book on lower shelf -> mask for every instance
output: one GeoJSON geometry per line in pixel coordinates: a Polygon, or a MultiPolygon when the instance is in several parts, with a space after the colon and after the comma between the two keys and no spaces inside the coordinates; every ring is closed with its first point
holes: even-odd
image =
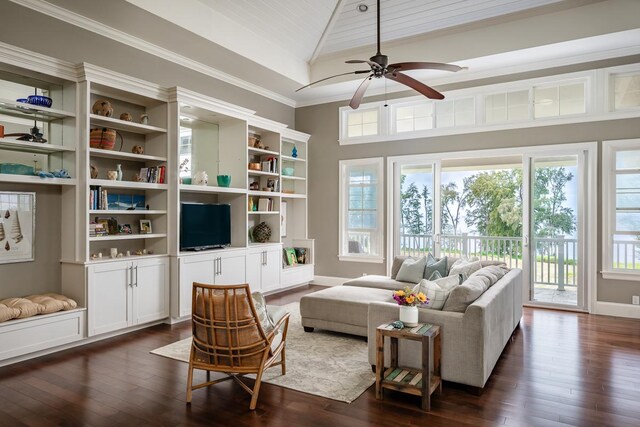
{"type": "Polygon", "coordinates": [[[161,184],[165,183],[166,177],[166,166],[160,166],[156,167],[145,167],[141,168],[138,177],[138,182],[156,183],[161,184]]]}

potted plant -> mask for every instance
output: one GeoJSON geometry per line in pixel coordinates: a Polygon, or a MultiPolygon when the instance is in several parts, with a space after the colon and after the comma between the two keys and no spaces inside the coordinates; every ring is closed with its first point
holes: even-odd
{"type": "Polygon", "coordinates": [[[421,305],[428,304],[429,300],[424,293],[414,291],[409,287],[399,290],[393,292],[393,297],[400,307],[400,313],[399,320],[407,326],[418,326],[418,306],[421,305]]]}

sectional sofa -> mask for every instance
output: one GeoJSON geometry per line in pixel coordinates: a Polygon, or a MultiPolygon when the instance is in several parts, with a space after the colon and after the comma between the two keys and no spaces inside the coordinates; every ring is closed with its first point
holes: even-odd
{"type": "MultiPolygon", "coordinates": [[[[512,269],[468,306],[464,312],[443,311],[423,308],[419,308],[419,321],[441,325],[442,355],[442,379],[482,389],[507,343],[518,325],[522,314],[522,269],[512,269]]],[[[301,321],[305,331],[311,332],[316,328],[368,337],[370,365],[375,366],[375,331],[378,325],[399,319],[399,306],[393,301],[391,291],[416,284],[397,281],[388,276],[364,276],[343,284],[304,296],[300,302],[301,321]]],[[[401,340],[399,344],[399,365],[409,367],[421,367],[421,355],[419,343],[401,340]]],[[[483,267],[496,263],[483,261],[483,267]]]]}

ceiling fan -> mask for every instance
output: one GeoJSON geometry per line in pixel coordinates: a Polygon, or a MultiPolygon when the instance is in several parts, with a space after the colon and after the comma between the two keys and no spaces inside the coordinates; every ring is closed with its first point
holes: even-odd
{"type": "Polygon", "coordinates": [[[349,104],[352,109],[356,109],[359,107],[363,97],[370,83],[373,78],[386,78],[405,85],[415,90],[430,99],[444,99],[444,95],[419,81],[407,75],[402,73],[402,71],[421,69],[432,69],[456,72],[467,68],[451,64],[430,62],[405,62],[388,64],[388,57],[382,54],[380,48],[380,0],[377,0],[377,53],[368,60],[347,60],[346,63],[351,64],[367,63],[370,67],[370,70],[360,70],[339,74],[321,79],[313,82],[296,90],[296,92],[323,81],[341,76],[355,74],[366,74],[370,73],[362,82],[353,96],[349,104]]]}

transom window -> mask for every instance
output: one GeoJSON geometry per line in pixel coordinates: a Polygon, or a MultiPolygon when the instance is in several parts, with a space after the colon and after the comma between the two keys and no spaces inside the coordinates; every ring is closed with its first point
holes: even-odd
{"type": "Polygon", "coordinates": [[[485,99],[485,119],[486,123],[495,123],[511,121],[523,121],[529,119],[529,90],[520,90],[502,93],[487,95],[485,99]]]}
{"type": "Polygon", "coordinates": [[[585,86],[583,82],[562,85],[534,87],[534,118],[556,117],[568,115],[581,114],[586,112],[585,97],[585,86]]]}
{"type": "Polygon", "coordinates": [[[436,127],[441,128],[459,126],[467,126],[475,124],[475,115],[474,98],[463,98],[461,99],[440,101],[436,105],[436,127]]]}
{"type": "Polygon", "coordinates": [[[396,130],[398,133],[424,130],[433,128],[433,112],[434,110],[433,103],[422,102],[411,105],[403,105],[395,107],[395,120],[396,130]]]}
{"type": "Polygon", "coordinates": [[[347,137],[350,138],[375,135],[379,134],[379,128],[378,109],[368,109],[370,110],[354,111],[347,113],[347,137]]]}
{"type": "Polygon", "coordinates": [[[614,110],[620,110],[636,108],[640,107],[640,73],[632,74],[614,75],[612,79],[613,82],[614,110]]]}

